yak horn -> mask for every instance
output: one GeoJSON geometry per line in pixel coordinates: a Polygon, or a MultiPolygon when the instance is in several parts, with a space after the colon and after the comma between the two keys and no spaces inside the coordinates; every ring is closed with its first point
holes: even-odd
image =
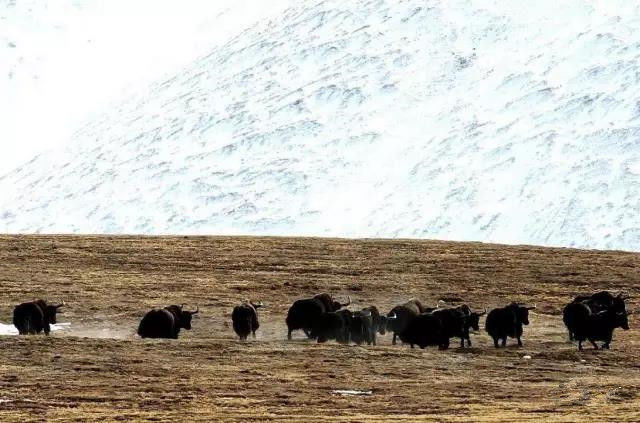
{"type": "Polygon", "coordinates": [[[59,308],[64,306],[67,304],[63,301],[57,305],[55,305],[55,308],[59,308]]]}
{"type": "Polygon", "coordinates": [[[387,320],[388,319],[392,320],[397,319],[397,315],[395,313],[391,316],[387,316],[387,320]]]}
{"type": "Polygon", "coordinates": [[[348,298],[347,303],[342,303],[341,306],[344,307],[345,307],[351,304],[351,299],[349,295],[348,298]]]}
{"type": "Polygon", "coordinates": [[[527,311],[528,310],[536,309],[536,304],[535,304],[532,306],[526,307],[527,311]]]}
{"type": "Polygon", "coordinates": [[[480,316],[487,314],[487,310],[488,309],[484,308],[484,311],[480,313],[477,314],[480,316]]]}
{"type": "Polygon", "coordinates": [[[196,311],[190,312],[188,312],[192,315],[200,313],[199,312],[199,306],[197,306],[196,311]]]}

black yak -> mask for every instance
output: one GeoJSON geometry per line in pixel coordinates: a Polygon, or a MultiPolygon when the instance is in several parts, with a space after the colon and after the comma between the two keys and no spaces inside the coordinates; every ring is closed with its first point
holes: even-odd
{"type": "Polygon", "coordinates": [[[392,344],[396,345],[396,337],[400,336],[414,318],[423,313],[432,311],[436,309],[423,306],[417,299],[412,299],[402,304],[394,307],[386,316],[394,318],[388,321],[387,329],[393,332],[392,344]]]}
{"type": "Polygon", "coordinates": [[[377,339],[377,334],[385,335],[389,322],[396,319],[396,315],[387,316],[381,315],[376,306],[369,306],[353,313],[353,318],[351,324],[351,340],[357,344],[361,344],[364,343],[376,345],[377,339]]]}
{"type": "Polygon", "coordinates": [[[569,332],[569,340],[574,341],[574,333],[571,331],[573,315],[571,310],[579,310],[581,309],[569,305],[579,303],[586,304],[593,313],[609,309],[617,313],[626,313],[626,309],[625,300],[629,298],[629,297],[620,293],[616,296],[607,291],[602,291],[589,295],[580,295],[575,297],[572,302],[563,309],[563,321],[569,332]]]}
{"type": "Polygon", "coordinates": [[[443,327],[443,319],[434,312],[425,312],[411,319],[407,326],[399,335],[402,342],[410,344],[413,349],[415,344],[422,348],[429,346],[438,346],[440,350],[449,348],[449,338],[443,327]]]}
{"type": "Polygon", "coordinates": [[[301,329],[308,337],[312,338],[311,332],[318,323],[321,315],[328,312],[334,312],[345,306],[349,305],[351,301],[350,296],[345,304],[334,300],[329,294],[323,293],[311,298],[296,300],[289,309],[286,319],[286,323],[288,328],[288,339],[291,339],[292,331],[301,329]]]}
{"type": "Polygon", "coordinates": [[[594,341],[604,341],[602,348],[609,349],[615,327],[625,330],[629,330],[628,319],[627,315],[632,314],[626,310],[620,311],[616,310],[613,306],[594,312],[587,302],[572,302],[565,307],[563,311],[563,319],[568,330],[578,342],[578,350],[582,351],[582,342],[588,339],[596,350],[598,346],[594,341]]]}
{"type": "Polygon", "coordinates": [[[354,323],[354,312],[344,309],[333,312],[327,312],[320,315],[317,320],[310,334],[311,338],[316,339],[319,344],[330,340],[335,340],[340,343],[349,343],[351,339],[351,329],[354,323]]]}
{"type": "Polygon", "coordinates": [[[191,326],[192,316],[199,312],[199,308],[194,311],[187,311],[183,310],[183,306],[172,305],[161,309],[154,309],[146,313],[140,323],[137,332],[140,337],[145,338],[162,338],[177,339],[181,329],[190,330],[191,326]]]}
{"type": "Polygon", "coordinates": [[[523,345],[521,339],[523,332],[523,325],[529,325],[528,315],[530,310],[535,308],[535,306],[527,307],[521,304],[516,303],[512,303],[505,307],[491,310],[487,316],[485,324],[485,329],[493,339],[495,348],[498,348],[498,340],[502,339],[502,347],[506,347],[506,341],[507,337],[516,338],[519,346],[523,345]]]}
{"type": "Polygon", "coordinates": [[[465,347],[465,339],[470,347],[471,346],[470,333],[470,329],[477,331],[479,330],[479,318],[486,313],[486,309],[484,312],[473,312],[466,304],[453,308],[441,308],[433,311],[434,314],[441,319],[443,330],[447,337],[458,337],[461,341],[461,347],[465,347]]]}
{"type": "Polygon", "coordinates": [[[235,333],[239,336],[240,340],[246,340],[250,332],[255,340],[256,335],[255,334],[259,327],[259,323],[257,309],[263,306],[262,302],[254,303],[246,300],[241,304],[235,307],[234,308],[232,314],[232,323],[235,333]]]}
{"type": "Polygon", "coordinates": [[[13,323],[20,335],[32,334],[36,334],[43,331],[48,336],[51,330],[50,325],[56,323],[56,315],[59,308],[65,305],[65,302],[55,305],[48,305],[45,300],[40,299],[29,302],[26,302],[15,306],[13,313],[13,323]]]}

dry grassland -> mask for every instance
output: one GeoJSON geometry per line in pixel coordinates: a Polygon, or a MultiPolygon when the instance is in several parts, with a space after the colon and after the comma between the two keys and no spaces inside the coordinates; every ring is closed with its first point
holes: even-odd
{"type": "Polygon", "coordinates": [[[578,351],[568,341],[560,316],[561,308],[575,293],[608,289],[632,294],[631,309],[638,310],[640,254],[432,241],[289,238],[216,237],[1,236],[0,241],[0,322],[10,323],[13,305],[37,297],[65,300],[69,305],[58,321],[71,323],[68,329],[46,336],[0,336],[0,421],[195,421],[199,420],[254,421],[280,420],[333,421],[640,421],[640,326],[637,315],[630,316],[631,331],[616,330],[611,351],[578,351]],[[288,343],[284,321],[288,306],[296,299],[320,292],[353,297],[353,308],[374,304],[384,311],[414,296],[434,305],[440,298],[452,303],[463,301],[475,308],[500,306],[516,299],[538,304],[524,335],[522,348],[494,349],[485,331],[472,337],[474,348],[442,350],[391,346],[389,336],[381,337],[378,347],[312,343],[300,334],[288,343]],[[140,340],[133,336],[140,317],[150,308],[174,303],[201,308],[192,331],[183,333],[179,340],[140,340]],[[261,314],[261,327],[257,341],[237,342],[229,325],[231,308],[244,298],[260,299],[268,306],[261,314]],[[371,391],[371,395],[345,396],[332,392],[338,389],[371,391]]]}

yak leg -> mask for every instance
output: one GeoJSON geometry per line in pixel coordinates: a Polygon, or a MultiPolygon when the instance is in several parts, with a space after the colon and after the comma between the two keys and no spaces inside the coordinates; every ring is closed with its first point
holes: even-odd
{"type": "Polygon", "coordinates": [[[461,348],[464,348],[465,346],[465,338],[463,337],[460,338],[461,342],[461,348]]]}
{"type": "Polygon", "coordinates": [[[392,345],[396,345],[396,333],[394,332],[392,341],[392,345]]]}
{"type": "Polygon", "coordinates": [[[51,330],[49,323],[45,323],[44,328],[43,326],[44,332],[47,335],[49,335],[51,330]]]}
{"type": "Polygon", "coordinates": [[[291,340],[292,338],[292,330],[290,329],[288,329],[288,340],[291,340]]]}
{"type": "Polygon", "coordinates": [[[574,341],[574,336],[572,332],[570,330],[569,332],[569,341],[574,341]]]}
{"type": "Polygon", "coordinates": [[[501,341],[502,347],[506,347],[507,336],[506,338],[506,336],[502,338],[502,343],[501,341]]]}
{"type": "Polygon", "coordinates": [[[34,328],[31,326],[29,322],[27,322],[26,326],[21,328],[19,328],[19,333],[20,335],[24,335],[35,334],[36,333],[34,328]]]}
{"type": "Polygon", "coordinates": [[[593,346],[595,350],[598,350],[599,349],[598,345],[593,341],[595,340],[590,339],[589,340],[593,346]]]}
{"type": "Polygon", "coordinates": [[[472,346],[472,344],[469,336],[468,335],[466,339],[467,341],[467,346],[470,347],[472,346]]]}
{"type": "Polygon", "coordinates": [[[495,348],[498,348],[499,347],[498,342],[498,337],[493,337],[494,345],[495,348]]]}
{"type": "Polygon", "coordinates": [[[308,338],[311,338],[311,333],[307,328],[303,328],[303,331],[308,338]]]}
{"type": "Polygon", "coordinates": [[[31,333],[31,322],[30,318],[26,318],[28,319],[25,319],[24,326],[20,325],[23,327],[18,328],[20,336],[21,335],[26,335],[31,333]]]}
{"type": "Polygon", "coordinates": [[[519,346],[523,346],[523,344],[521,340],[521,337],[519,336],[517,337],[518,345],[519,346]]]}
{"type": "Polygon", "coordinates": [[[583,350],[582,344],[582,340],[578,340],[578,350],[581,351],[583,350]]]}

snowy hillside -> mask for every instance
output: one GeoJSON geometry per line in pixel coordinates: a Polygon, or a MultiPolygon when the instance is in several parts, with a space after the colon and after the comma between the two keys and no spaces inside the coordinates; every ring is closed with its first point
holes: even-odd
{"type": "Polygon", "coordinates": [[[81,128],[63,150],[41,155],[0,179],[0,227],[11,232],[250,234],[410,237],[640,250],[640,8],[629,1],[577,2],[374,0],[347,1],[297,1],[280,16],[249,27],[232,40],[139,95],[127,98],[81,128]]]}
{"type": "Polygon", "coordinates": [[[149,84],[151,80],[172,73],[230,37],[237,27],[251,24],[266,14],[277,13],[285,0],[272,0],[269,7],[246,7],[254,0],[193,0],[181,3],[170,0],[55,0],[0,0],[0,138],[3,142],[0,158],[0,174],[6,173],[19,161],[25,161],[39,151],[64,144],[77,126],[114,101],[149,84]]]}

